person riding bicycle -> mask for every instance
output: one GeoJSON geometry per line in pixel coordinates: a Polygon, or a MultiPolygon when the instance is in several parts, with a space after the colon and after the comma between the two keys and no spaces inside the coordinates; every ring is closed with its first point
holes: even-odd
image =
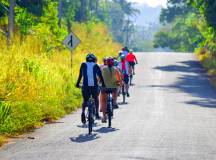
{"type": "Polygon", "coordinates": [[[102,68],[107,66],[107,61],[108,57],[104,57],[103,60],[103,64],[100,65],[100,69],[102,69],[102,68]]]}
{"type": "Polygon", "coordinates": [[[124,82],[126,94],[128,98],[130,96],[129,93],[129,74],[130,76],[129,69],[129,64],[126,60],[126,57],[123,55],[122,54],[120,58],[121,60],[118,66],[120,69],[122,74],[122,78],[124,82]]]}
{"type": "Polygon", "coordinates": [[[126,57],[128,55],[129,51],[127,47],[123,47],[125,48],[122,48],[122,55],[124,55],[126,57]]]}
{"type": "Polygon", "coordinates": [[[104,67],[103,67],[101,71],[103,76],[105,85],[107,87],[103,88],[102,89],[100,95],[100,111],[103,112],[103,116],[102,121],[104,124],[106,121],[106,110],[107,102],[106,104],[107,98],[106,88],[107,89],[112,90],[113,100],[113,104],[114,108],[118,108],[117,101],[117,88],[121,80],[119,74],[117,70],[114,66],[114,59],[110,57],[107,60],[107,65],[104,67]]]}
{"type": "Polygon", "coordinates": [[[135,74],[135,64],[138,64],[137,58],[136,57],[131,50],[127,56],[126,55],[126,60],[127,60],[129,64],[132,69],[132,72],[134,76],[135,74]]]}
{"type": "Polygon", "coordinates": [[[82,108],[81,119],[82,123],[86,123],[85,110],[88,101],[91,96],[92,96],[95,102],[96,112],[96,118],[99,119],[99,108],[98,89],[98,82],[97,78],[99,77],[103,87],[104,86],[105,86],[104,80],[99,66],[95,63],[97,59],[95,55],[91,53],[86,56],[86,62],[82,63],[80,69],[79,76],[76,85],[77,88],[80,88],[80,83],[83,77],[82,92],[83,101],[82,108]]]}

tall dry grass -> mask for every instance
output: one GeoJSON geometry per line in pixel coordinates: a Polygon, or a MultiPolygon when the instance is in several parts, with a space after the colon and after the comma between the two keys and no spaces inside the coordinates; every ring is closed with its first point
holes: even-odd
{"type": "Polygon", "coordinates": [[[33,35],[25,37],[16,36],[12,45],[8,48],[4,37],[1,37],[0,46],[0,100],[4,103],[10,104],[11,108],[10,114],[3,124],[0,124],[0,134],[15,134],[24,132],[42,124],[43,119],[53,120],[57,119],[74,110],[81,105],[81,95],[79,90],[74,87],[74,83],[76,80],[80,65],[85,59],[86,54],[89,52],[93,52],[98,56],[99,62],[105,56],[115,55],[121,46],[113,41],[106,27],[100,23],[90,23],[88,24],[73,24],[73,30],[81,40],[82,43],[79,46],[73,53],[73,70],[72,68],[73,77],[71,77],[70,58],[70,52],[66,49],[62,49],[56,48],[49,52],[45,49],[42,38],[33,35]]]}

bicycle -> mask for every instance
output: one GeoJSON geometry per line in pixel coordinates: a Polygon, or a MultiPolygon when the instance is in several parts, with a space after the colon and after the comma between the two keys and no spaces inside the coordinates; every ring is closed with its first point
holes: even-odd
{"type": "Polygon", "coordinates": [[[92,94],[87,103],[87,109],[88,109],[86,113],[86,115],[88,123],[88,129],[90,135],[92,132],[92,130],[95,119],[96,112],[94,98],[93,100],[92,94]]]}
{"type": "Polygon", "coordinates": [[[129,80],[130,85],[132,85],[132,83],[133,75],[131,74],[130,73],[129,80]]]}
{"type": "Polygon", "coordinates": [[[133,74],[134,75],[135,75],[134,70],[135,63],[134,62],[130,62],[132,63],[129,63],[129,72],[130,70],[129,81],[130,85],[132,85],[133,74]]]}
{"type": "Polygon", "coordinates": [[[107,111],[108,123],[108,127],[110,128],[112,124],[112,118],[114,114],[114,110],[113,101],[112,93],[116,91],[116,89],[110,88],[106,88],[102,90],[107,94],[107,109],[106,107],[107,111]]]}
{"type": "Polygon", "coordinates": [[[127,103],[126,102],[126,95],[125,88],[125,84],[123,83],[122,87],[122,91],[121,91],[123,98],[123,104],[127,103]]]}

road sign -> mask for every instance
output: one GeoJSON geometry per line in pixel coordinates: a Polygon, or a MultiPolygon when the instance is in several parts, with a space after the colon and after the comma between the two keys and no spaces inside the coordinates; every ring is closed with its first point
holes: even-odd
{"type": "Polygon", "coordinates": [[[72,32],[64,39],[63,44],[72,51],[73,50],[80,44],[80,39],[72,32]]]}

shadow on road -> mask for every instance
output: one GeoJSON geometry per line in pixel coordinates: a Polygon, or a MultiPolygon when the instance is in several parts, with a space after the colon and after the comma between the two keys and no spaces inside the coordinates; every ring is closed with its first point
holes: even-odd
{"type": "Polygon", "coordinates": [[[184,74],[180,77],[178,77],[178,81],[174,84],[168,85],[155,85],[150,87],[152,87],[165,88],[163,89],[170,88],[178,89],[181,91],[190,94],[195,97],[201,98],[200,100],[192,101],[185,102],[185,103],[194,105],[202,107],[215,108],[216,108],[216,90],[211,86],[207,75],[201,73],[205,73],[205,68],[204,70],[198,61],[182,61],[184,62],[179,62],[179,65],[160,66],[153,68],[155,69],[168,72],[181,72],[184,74]]]}
{"type": "Polygon", "coordinates": [[[142,157],[136,157],[128,156],[130,157],[125,157],[125,159],[136,160],[157,160],[155,159],[142,157]]]}
{"type": "Polygon", "coordinates": [[[72,137],[69,139],[73,142],[79,143],[83,143],[95,140],[101,137],[97,136],[97,134],[82,134],[77,137],[72,137]]]}
{"type": "Polygon", "coordinates": [[[190,60],[191,61],[182,61],[177,63],[180,65],[174,65],[162,66],[158,66],[153,69],[157,69],[162,71],[173,72],[179,72],[194,73],[205,73],[206,70],[204,69],[198,61],[194,61],[190,60]]]}
{"type": "Polygon", "coordinates": [[[93,131],[100,133],[108,133],[118,131],[120,129],[111,128],[103,127],[101,128],[93,131]]]}
{"type": "MultiPolygon", "coordinates": [[[[88,128],[88,123],[85,124],[77,125],[77,127],[82,128],[88,128]]],[[[93,125],[93,127],[99,127],[101,125],[95,122],[93,125]]]]}
{"type": "Polygon", "coordinates": [[[118,105],[123,105],[127,106],[129,103],[128,102],[122,103],[124,102],[119,102],[118,105]]]}

